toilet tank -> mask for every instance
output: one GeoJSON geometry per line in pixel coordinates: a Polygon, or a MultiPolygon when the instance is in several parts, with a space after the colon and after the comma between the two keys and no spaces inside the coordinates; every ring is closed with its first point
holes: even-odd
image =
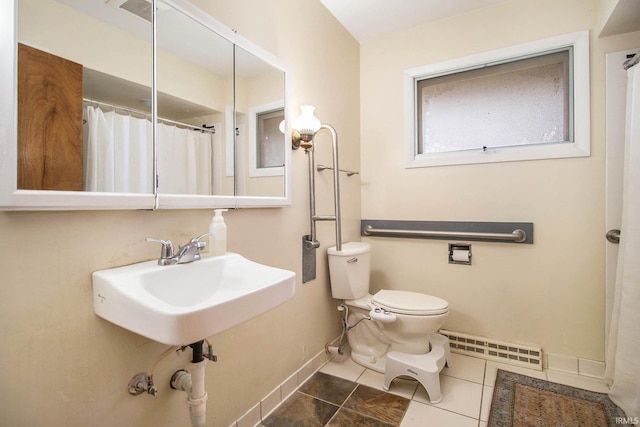
{"type": "Polygon", "coordinates": [[[337,299],[346,299],[344,300],[356,299],[364,296],[369,292],[370,262],[371,247],[369,243],[361,242],[351,242],[342,244],[342,251],[337,251],[336,247],[332,247],[327,250],[328,255],[332,296],[337,299]]]}

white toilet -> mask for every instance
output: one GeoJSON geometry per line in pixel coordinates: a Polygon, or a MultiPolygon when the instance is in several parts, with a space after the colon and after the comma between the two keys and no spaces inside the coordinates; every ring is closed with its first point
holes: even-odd
{"type": "Polygon", "coordinates": [[[385,374],[385,389],[388,389],[391,382],[397,376],[410,376],[420,381],[427,391],[432,403],[436,403],[441,399],[439,383],[439,373],[445,364],[450,365],[450,354],[448,338],[436,333],[444,323],[449,309],[447,301],[430,295],[414,292],[395,290],[382,290],[373,295],[369,294],[369,285],[371,245],[364,242],[350,242],[342,245],[342,250],[338,252],[334,246],[328,250],[331,287],[333,297],[345,302],[339,308],[344,311],[348,326],[347,337],[351,350],[351,356],[354,361],[366,367],[385,374]]]}

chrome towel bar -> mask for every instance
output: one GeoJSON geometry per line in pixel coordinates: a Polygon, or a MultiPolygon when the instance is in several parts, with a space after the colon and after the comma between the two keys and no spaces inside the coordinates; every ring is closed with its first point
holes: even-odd
{"type": "Polygon", "coordinates": [[[439,238],[466,239],[470,238],[477,239],[500,240],[519,243],[523,242],[527,239],[527,235],[525,231],[521,229],[517,229],[510,233],[495,233],[473,232],[430,231],[428,230],[406,230],[384,229],[375,229],[370,225],[364,226],[364,234],[368,236],[379,235],[392,235],[404,237],[424,237],[439,238]]]}
{"type": "MultiPolygon", "coordinates": [[[[339,169],[339,172],[347,173],[345,174],[349,177],[359,174],[359,172],[357,171],[353,171],[349,170],[339,169]]],[[[316,169],[319,173],[325,170],[334,170],[334,168],[332,167],[327,166],[323,165],[317,165],[316,169]]]]}

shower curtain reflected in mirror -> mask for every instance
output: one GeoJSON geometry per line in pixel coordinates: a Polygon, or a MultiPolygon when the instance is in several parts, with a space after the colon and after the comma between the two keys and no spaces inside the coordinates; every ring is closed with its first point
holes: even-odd
{"type": "MultiPolygon", "coordinates": [[[[100,108],[89,106],[87,110],[87,132],[84,165],[84,189],[88,191],[137,193],[153,193],[153,145],[152,123],[147,119],[124,115],[113,111],[103,112],[100,108]]],[[[157,127],[158,132],[157,141],[158,192],[165,194],[197,194],[208,195],[212,194],[212,133],[181,128],[161,123],[157,127]]]]}
{"type": "Polygon", "coordinates": [[[153,171],[152,126],[150,120],[119,114],[113,111],[103,112],[100,108],[89,106],[87,110],[87,136],[85,140],[84,179],[84,191],[138,193],[153,193],[153,171]]]}
{"type": "Polygon", "coordinates": [[[609,332],[605,376],[611,385],[610,398],[624,410],[629,417],[640,416],[640,364],[638,354],[640,347],[640,264],[638,260],[640,256],[640,67],[636,65],[628,71],[627,103],[626,120],[623,199],[621,234],[615,285],[613,307],[609,332]]]}
{"type": "Polygon", "coordinates": [[[158,146],[158,193],[167,194],[189,194],[212,195],[212,133],[197,131],[159,123],[158,128],[157,142],[158,146]]]}

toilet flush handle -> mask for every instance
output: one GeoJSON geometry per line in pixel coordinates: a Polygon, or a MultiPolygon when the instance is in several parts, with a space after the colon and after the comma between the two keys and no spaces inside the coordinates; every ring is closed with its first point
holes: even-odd
{"type": "Polygon", "coordinates": [[[371,319],[385,323],[388,323],[396,321],[396,315],[386,310],[379,308],[373,308],[369,313],[371,319]]]}
{"type": "Polygon", "coordinates": [[[347,259],[347,263],[356,263],[358,262],[358,258],[356,257],[354,257],[352,258],[348,260],[347,259]]]}

